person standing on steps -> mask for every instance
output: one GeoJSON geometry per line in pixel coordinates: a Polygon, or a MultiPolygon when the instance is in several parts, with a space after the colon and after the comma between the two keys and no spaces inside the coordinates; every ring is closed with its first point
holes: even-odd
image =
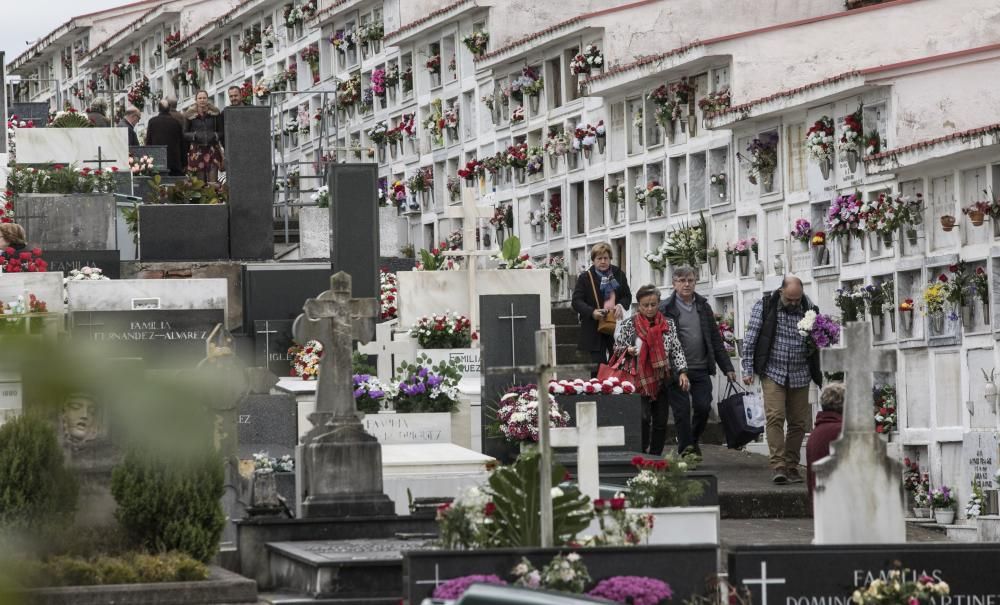
{"type": "Polygon", "coordinates": [[[673,320],[659,312],[660,293],[656,285],[641,286],[636,295],[638,312],[620,322],[616,335],[615,346],[625,348],[628,355],[637,357],[636,387],[642,398],[641,437],[643,453],[658,456],[662,455],[667,433],[667,411],[666,389],[669,385],[684,393],[689,390],[688,367],[684,349],[678,337],[678,330],[673,320]]]}
{"type": "Polygon", "coordinates": [[[822,375],[818,350],[810,353],[796,326],[807,310],[820,311],[804,294],[802,280],[790,274],[785,276],[780,289],[766,295],[754,305],[744,339],[743,382],[748,385],[753,383],[755,374],[761,376],[766,422],[766,434],[769,450],[769,464],[773,471],[772,481],[777,484],[798,483],[804,481],[798,470],[802,442],[810,422],[809,389],[810,379],[821,387],[822,375]]]}
{"type": "Polygon", "coordinates": [[[839,438],[842,430],[844,394],[845,390],[844,383],[830,383],[823,389],[820,397],[821,411],[817,414],[814,428],[806,445],[807,475],[807,482],[810,500],[815,490],[815,475],[813,469],[813,465],[829,455],[831,442],[839,438]]]}
{"type": "Polygon", "coordinates": [[[679,337],[687,362],[690,389],[681,389],[678,383],[672,382],[667,385],[667,400],[674,414],[678,443],[678,452],[682,454],[689,449],[701,456],[699,440],[705,429],[711,412],[712,396],[712,380],[717,368],[721,368],[730,381],[736,381],[737,377],[729,355],[725,350],[712,307],[705,298],[695,292],[697,277],[695,270],[691,266],[683,265],[673,270],[672,281],[674,293],[660,305],[660,312],[677,326],[679,337]]]}
{"type": "Polygon", "coordinates": [[[623,319],[632,302],[632,296],[624,272],[618,267],[613,265],[611,246],[604,241],[593,246],[591,253],[592,266],[579,275],[572,294],[572,307],[579,315],[581,326],[579,344],[580,350],[588,352],[594,367],[591,375],[596,377],[597,368],[609,358],[613,342],[614,330],[613,326],[604,331],[599,331],[601,321],[612,318],[618,321],[623,319]]]}

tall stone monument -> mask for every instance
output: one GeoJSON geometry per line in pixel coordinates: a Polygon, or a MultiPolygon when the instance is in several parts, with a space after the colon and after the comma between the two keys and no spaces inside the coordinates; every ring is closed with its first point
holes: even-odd
{"type": "Polygon", "coordinates": [[[873,415],[873,372],[896,372],[896,351],[873,349],[871,327],[867,322],[851,322],[844,327],[845,348],[821,351],[824,370],[832,372],[845,371],[845,396],[842,435],[831,444],[831,455],[815,464],[816,490],[814,497],[814,543],[819,544],[901,544],[906,542],[905,523],[905,501],[901,482],[902,468],[900,463],[888,457],[886,445],[875,431],[873,415]]]}
{"type": "Polygon", "coordinates": [[[273,199],[272,167],[270,133],[271,117],[269,107],[231,106],[224,109],[227,176],[229,188],[230,258],[248,260],[272,260],[274,255],[273,199]]]}
{"type": "Polygon", "coordinates": [[[299,481],[303,488],[301,518],[388,515],[394,514],[394,503],[383,493],[381,447],[376,438],[366,433],[358,416],[353,395],[352,368],[352,342],[356,339],[366,343],[373,332],[375,319],[378,315],[378,301],[373,298],[352,299],[351,275],[339,271],[331,279],[331,288],[317,297],[306,301],[301,315],[295,321],[292,332],[299,343],[315,340],[323,346],[316,397],[316,411],[308,417],[314,426],[306,435],[297,450],[299,481]]]}

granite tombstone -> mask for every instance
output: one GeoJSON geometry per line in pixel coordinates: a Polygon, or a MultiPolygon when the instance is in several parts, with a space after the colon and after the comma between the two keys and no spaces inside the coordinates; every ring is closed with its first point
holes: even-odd
{"type": "Polygon", "coordinates": [[[333,271],[328,263],[245,263],[242,270],[243,332],[249,334],[254,332],[256,320],[294,320],[301,312],[301,301],[314,297],[328,288],[333,271]]]}
{"type": "Polygon", "coordinates": [[[142,358],[152,367],[190,367],[204,355],[204,343],[215,326],[225,322],[225,313],[223,309],[166,310],[147,309],[126,311],[76,311],[69,313],[74,336],[107,346],[109,354],[115,357],[142,358]]]}
{"type": "MultiPolygon", "coordinates": [[[[374,164],[335,164],[330,166],[329,180],[331,233],[332,239],[330,249],[333,266],[338,271],[343,271],[351,275],[353,286],[352,296],[378,299],[380,292],[379,268],[380,252],[378,220],[377,185],[378,167],[374,164]]],[[[366,340],[370,340],[375,334],[371,334],[366,340]]]]}
{"type": "Polygon", "coordinates": [[[256,365],[267,368],[278,376],[291,376],[294,356],[288,352],[295,342],[292,333],[292,326],[293,320],[254,320],[253,340],[254,344],[254,361],[256,365]]]}
{"type": "Polygon", "coordinates": [[[45,249],[42,256],[47,262],[49,271],[61,272],[66,276],[73,270],[78,270],[84,267],[99,268],[103,275],[111,279],[119,279],[121,275],[120,268],[120,250],[61,250],[45,249]]]}
{"type": "Polygon", "coordinates": [[[225,109],[226,168],[230,195],[228,204],[230,231],[229,256],[234,259],[257,260],[271,259],[274,255],[273,218],[272,164],[270,135],[271,119],[269,107],[232,106],[225,109]]]}

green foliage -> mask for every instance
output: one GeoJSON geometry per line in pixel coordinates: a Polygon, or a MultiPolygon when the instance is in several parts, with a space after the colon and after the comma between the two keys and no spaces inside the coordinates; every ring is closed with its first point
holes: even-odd
{"type": "MultiPolygon", "coordinates": [[[[126,222],[128,233],[132,235],[133,240],[133,244],[138,245],[138,206],[137,204],[130,207],[122,207],[121,209],[122,215],[126,222]]],[[[158,176],[153,178],[159,178],[158,176]]]]}
{"type": "Polygon", "coordinates": [[[358,351],[354,351],[352,355],[352,374],[363,374],[376,375],[376,369],[368,363],[369,357],[363,354],[358,351]]]}
{"type": "Polygon", "coordinates": [[[38,529],[52,524],[59,526],[69,522],[76,507],[78,487],[75,477],[64,465],[63,455],[53,426],[43,418],[32,415],[25,415],[5,423],[0,429],[0,498],[0,527],[20,529],[38,529]]]}
{"type": "Polygon", "coordinates": [[[700,459],[697,455],[692,453],[679,457],[673,453],[659,460],[643,459],[640,455],[633,459],[633,463],[639,470],[638,474],[627,481],[629,506],[638,508],[651,507],[680,507],[687,506],[691,500],[700,496],[704,488],[700,481],[687,479],[687,472],[695,470],[700,459]]]}
{"type": "Polygon", "coordinates": [[[221,459],[213,452],[193,453],[176,460],[165,459],[137,447],[130,450],[121,465],[114,470],[112,477],[112,492],[118,505],[116,517],[134,544],[153,551],[180,550],[201,561],[208,561],[216,552],[225,521],[220,502],[223,492],[223,467],[221,459]]]}
{"type": "Polygon", "coordinates": [[[503,243],[501,251],[501,255],[508,264],[513,264],[520,255],[521,247],[519,238],[515,236],[510,236],[503,243]]]}
{"type": "Polygon", "coordinates": [[[151,178],[150,191],[145,201],[149,203],[190,204],[222,204],[228,202],[228,186],[224,184],[208,183],[196,177],[191,176],[172,185],[163,185],[159,174],[151,178]]]}
{"type": "Polygon", "coordinates": [[[693,226],[684,223],[667,234],[666,259],[674,268],[685,264],[698,270],[701,263],[707,261],[707,225],[702,212],[698,224],[693,226]]]}
{"type": "MultiPolygon", "coordinates": [[[[540,546],[540,511],[541,495],[539,489],[540,479],[539,454],[536,450],[521,454],[514,464],[496,469],[489,478],[489,486],[495,507],[494,522],[496,533],[494,540],[497,546],[506,547],[540,546]]],[[[563,545],[575,538],[576,534],[587,527],[592,517],[589,499],[574,487],[553,488],[553,537],[556,545],[563,545]]],[[[560,464],[552,464],[552,485],[558,485],[564,478],[566,471],[560,464]]]]}
{"type": "Polygon", "coordinates": [[[398,394],[392,399],[396,413],[411,413],[456,412],[458,404],[457,385],[462,376],[459,363],[443,360],[435,365],[431,365],[429,357],[425,354],[420,354],[413,365],[403,360],[396,369],[398,394]],[[433,375],[443,380],[436,386],[430,385],[429,380],[433,375]],[[423,390],[411,388],[419,384],[425,385],[423,390]],[[423,368],[428,370],[420,375],[423,368]]]}
{"type": "Polygon", "coordinates": [[[84,128],[93,127],[93,124],[86,115],[75,111],[66,111],[61,113],[47,126],[51,128],[84,128]]]}
{"type": "Polygon", "coordinates": [[[52,557],[46,560],[22,559],[3,561],[13,583],[23,588],[128,584],[169,582],[202,581],[209,577],[209,571],[206,565],[183,553],[171,552],[159,554],[130,553],[120,557],[100,557],[92,559],[67,556],[52,557]]]}

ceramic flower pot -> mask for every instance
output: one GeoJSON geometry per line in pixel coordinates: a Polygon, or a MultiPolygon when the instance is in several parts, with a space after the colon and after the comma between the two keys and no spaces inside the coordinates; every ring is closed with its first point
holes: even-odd
{"type": "Polygon", "coordinates": [[[597,144],[599,153],[604,154],[606,145],[606,136],[597,136],[597,144]]]}
{"type": "Polygon", "coordinates": [[[955,509],[934,509],[934,517],[936,522],[940,525],[950,525],[954,522],[955,514],[955,509]]]}
{"type": "Polygon", "coordinates": [[[847,151],[846,157],[849,171],[852,173],[856,172],[858,161],[858,152],[855,148],[847,151]]]}
{"type": "Polygon", "coordinates": [[[926,507],[914,507],[912,510],[915,517],[918,518],[930,518],[930,508],[926,507]]]}
{"type": "Polygon", "coordinates": [[[985,219],[985,214],[981,211],[975,210],[969,212],[969,217],[971,222],[973,226],[982,226],[985,219]]]}
{"type": "Polygon", "coordinates": [[[749,277],[749,270],[750,260],[749,255],[742,255],[738,256],[740,272],[740,277],[749,277]]]}
{"type": "Polygon", "coordinates": [[[940,312],[932,313],[929,317],[932,331],[937,334],[942,334],[944,327],[945,315],[943,311],[938,311],[940,312]]]}
{"type": "Polygon", "coordinates": [[[820,162],[820,169],[822,174],[823,180],[829,180],[831,173],[832,166],[832,162],[830,158],[826,158],[820,162]]]}
{"type": "Polygon", "coordinates": [[[940,217],[940,221],[943,229],[946,232],[951,232],[955,225],[955,217],[950,215],[944,215],[940,217]]]}

